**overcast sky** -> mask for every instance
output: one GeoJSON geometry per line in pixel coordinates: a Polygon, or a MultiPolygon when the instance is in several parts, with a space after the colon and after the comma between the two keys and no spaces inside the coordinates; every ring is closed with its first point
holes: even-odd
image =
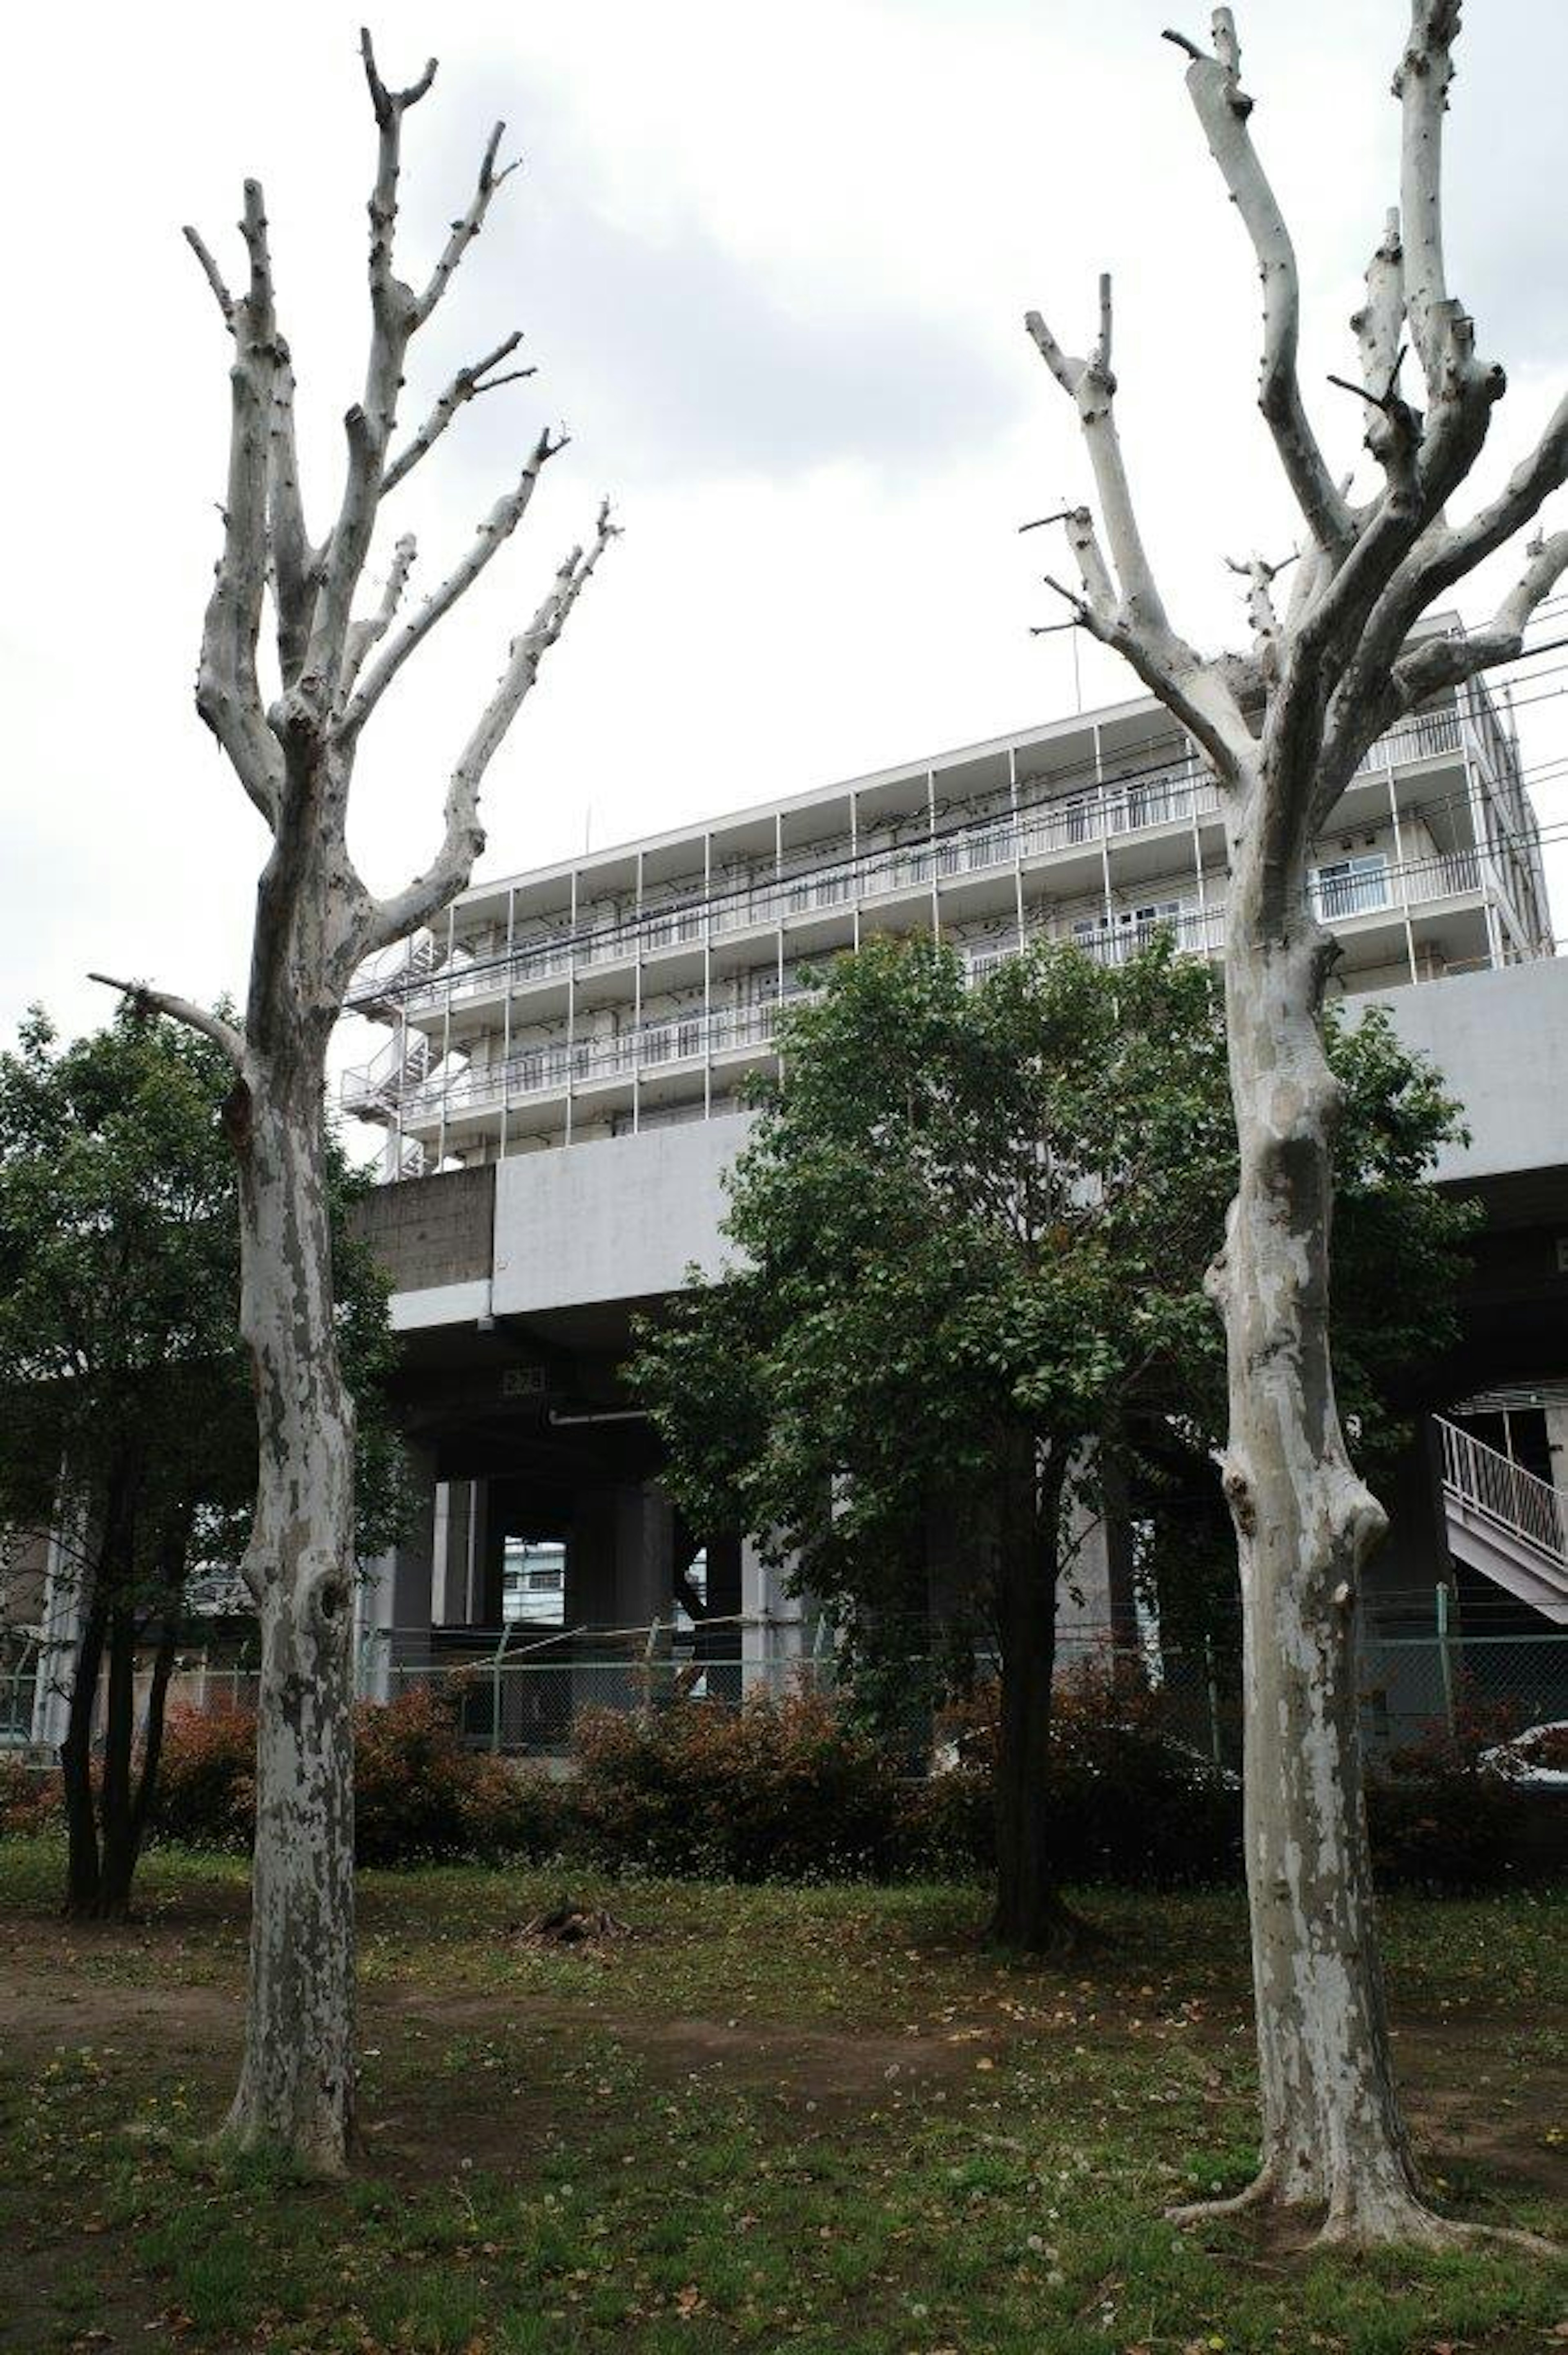
{"type": "MultiPolygon", "coordinates": [[[[1253,400],[1257,330],[1253,265],[1159,29],[1205,30],[1200,0],[575,0],[567,7],[382,0],[374,27],[387,79],[412,80],[433,46],[442,69],[406,130],[402,266],[415,277],[468,195],[478,148],[497,115],[524,163],[413,360],[406,413],[419,412],[455,366],[521,325],[539,375],[473,407],[387,510],[388,535],[416,529],[426,590],[446,571],[546,420],[572,431],[520,536],[382,705],[360,759],[352,841],[372,886],[393,888],[431,853],[446,773],[517,626],[608,489],[626,526],[488,778],[491,875],[1044,719],[1073,706],[1070,642],[1027,635],[1050,612],[1043,545],[1015,525],[1086,487],[1074,418],[1021,331],[1036,303],[1071,349],[1086,348],[1100,267],[1116,272],[1119,414],[1150,543],[1178,624],[1207,645],[1241,633],[1225,554],[1287,551],[1297,529],[1253,400]]],[[[352,9],[331,0],[113,8],[29,10],[9,35],[10,102],[0,173],[13,360],[3,385],[8,544],[0,596],[6,820],[0,1034],[38,996],[71,1028],[102,1018],[88,966],[141,975],[200,997],[242,988],[261,830],[190,702],[200,614],[217,545],[227,425],[226,338],[178,229],[192,219],[233,265],[241,175],[264,178],[284,323],[301,375],[310,519],[319,531],[336,497],[341,424],[364,365],[364,208],[372,140],[352,9]]],[[[1470,11],[1449,133],[1449,278],[1512,378],[1481,480],[1489,485],[1534,435],[1568,373],[1561,131],[1568,38],[1563,0],[1490,0],[1470,11]]],[[[1257,137],[1297,235],[1308,317],[1303,372],[1332,454],[1367,480],[1356,403],[1322,384],[1351,357],[1345,322],[1396,179],[1397,110],[1389,94],[1405,0],[1252,0],[1240,17],[1257,137]]],[[[1561,701],[1528,712],[1527,758],[1568,747],[1561,701]]],[[[1129,691],[1118,664],[1084,646],[1086,703],[1129,691]]],[[[1466,592],[1474,616],[1507,584],[1494,570],[1466,592]]],[[[1568,821],[1568,787],[1544,784],[1542,820],[1568,821]]],[[[1568,859],[1554,852],[1559,932],[1568,932],[1568,859]]]]}

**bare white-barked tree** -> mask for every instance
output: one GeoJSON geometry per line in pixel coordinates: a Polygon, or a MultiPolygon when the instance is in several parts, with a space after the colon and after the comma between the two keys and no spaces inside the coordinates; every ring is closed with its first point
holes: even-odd
{"type": "Polygon", "coordinates": [[[339,508],[323,539],[309,536],[297,469],[293,368],[278,321],[261,187],[246,182],[242,227],[248,267],[243,291],[232,294],[206,245],[187,229],[231,337],[231,434],[221,554],[206,616],[196,701],[273,838],[258,889],[249,980],[242,1026],[143,984],[111,984],[219,1042],[235,1069],[227,1121],[240,1175],[243,1331],[254,1359],[260,1438],[259,1496],[243,1572],[260,1619],[256,1848],[247,2033],[241,2079],[224,2132],[235,2146],[277,2145],[320,2170],[342,2169],[352,2131],[355,2078],[352,1747],[353,1405],[340,1380],[323,1170],[325,1053],[352,976],[362,960],[428,924],[467,883],[484,840],[478,805],[482,776],[615,528],[602,507],[592,543],[571,551],[531,623],[511,644],[502,676],[446,787],[443,838],[429,869],[390,898],[374,898],[349,858],[344,824],[362,732],[404,666],[520,524],[559,439],[543,434],[462,559],[428,599],[398,619],[415,545],[399,538],[375,602],[355,612],[383,502],[427,455],[466,403],[532,370],[505,369],[520,331],[456,375],[418,430],[395,447],[397,407],[410,341],[436,309],[512,166],[496,167],[503,124],[490,134],[473,193],[422,288],[397,275],[394,250],[403,118],[431,87],[435,60],[410,88],[388,89],[361,36],[378,148],[369,210],[369,338],[365,390],[345,416],[346,462],[339,508]],[[275,665],[264,687],[258,643],[269,597],[275,620],[275,665]]]}
{"type": "Polygon", "coordinates": [[[1190,95],[1256,255],[1265,310],[1259,402],[1302,522],[1299,561],[1283,615],[1271,592],[1279,564],[1247,562],[1250,651],[1203,659],[1171,626],[1141,538],[1114,419],[1110,280],[1101,279],[1097,340],[1086,360],[1067,357],[1036,313],[1026,323],[1040,353],[1079,413],[1107,545],[1086,506],[1060,516],[1078,566],[1073,622],[1123,655],[1202,750],[1222,792],[1230,865],[1224,977],[1241,1181],[1209,1284],[1228,1333],[1229,1430],[1222,1471],[1238,1541],[1245,1616],[1245,1838],[1263,2110],[1262,2169],[1232,2206],[1320,2211],[1324,2238],[1345,2243],[1448,2242],[1461,2234],[1421,2202],[1393,2078],[1374,1924],[1353,1676],[1359,1572],[1386,1518],[1351,1465],[1336,1408],[1330,1352],[1330,1141],[1338,1105],[1320,1037],[1321,1005],[1337,949],[1308,904],[1308,858],[1314,838],[1372,740],[1425,698],[1519,651],[1526,621],[1568,564],[1568,531],[1531,542],[1519,581],[1489,624],[1466,635],[1412,633],[1432,603],[1521,529],[1568,473],[1568,400],[1495,499],[1460,524],[1446,514],[1482,451],[1505,373],[1478,353],[1472,320],[1446,286],[1442,241],[1441,149],[1459,0],[1412,0],[1409,36],[1393,81],[1403,117],[1400,201],[1366,270],[1366,303],[1354,317],[1367,443],[1382,476],[1373,496],[1358,504],[1327,465],[1298,380],[1298,279],[1292,242],[1254,144],[1233,11],[1213,11],[1211,55],[1178,33],[1190,95]],[[1401,389],[1407,336],[1424,389],[1401,389]]]}

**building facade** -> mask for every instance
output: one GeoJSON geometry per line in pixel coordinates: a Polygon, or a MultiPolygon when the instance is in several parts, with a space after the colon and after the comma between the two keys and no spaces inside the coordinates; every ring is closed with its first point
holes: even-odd
{"type": "MultiPolygon", "coordinates": [[[[774,1064],[779,1012],[826,961],[875,933],[938,933],[980,975],[1034,939],[1065,940],[1114,963],[1164,929],[1193,954],[1221,954],[1226,888],[1224,835],[1214,786],[1154,704],[1141,699],[469,890],[441,924],[358,977],[351,1003],[386,1031],[375,1059],[343,1082],[344,1108],[385,1128],[385,1177],[363,1209],[364,1229],[390,1273],[402,1359],[396,1390],[420,1500],[402,1544],[371,1568],[358,1596],[361,1677],[370,1691],[453,1665],[469,1670],[483,1738],[548,1749],[583,1702],[636,1700],[653,1672],[643,1646],[665,1640],[713,1691],[776,1679],[826,1641],[810,1604],[749,1532],[687,1528],[662,1486],[659,1442],[622,1385],[634,1318],[723,1259],[724,1177],[747,1131],[742,1080],[774,1064]]],[[[1373,1686],[1385,1733],[1423,1722],[1454,1687],[1432,1636],[1438,1590],[1459,1606],[1495,1672],[1540,1662],[1539,1715],[1567,1676],[1568,1614],[1568,961],[1554,959],[1534,822],[1506,710],[1477,681],[1374,745],[1321,835],[1309,889],[1341,952],[1334,989],[1389,1007],[1403,1039],[1433,1057],[1466,1109],[1470,1140],[1446,1151],[1437,1181],[1476,1193],[1488,1212],[1459,1350],[1426,1373],[1431,1420],[1388,1491],[1393,1527],[1372,1574],[1388,1645],[1373,1686]]],[[[11,1738],[58,1739],[70,1591],[47,1574],[8,1665],[11,1738]]],[[[1109,1512],[1085,1537],[1063,1642],[1137,1641],[1134,1527],[1109,1512]]],[[[952,1516],[927,1528],[926,1571],[933,1608],[972,1572],[952,1516]]]]}
{"type": "MultiPolygon", "coordinates": [[[[1156,704],[1140,699],[469,890],[436,933],[422,935],[358,978],[349,1004],[389,1031],[378,1054],[343,1081],[343,1109],[387,1128],[386,1176],[413,1177],[734,1110],[744,1074],[773,1060],[777,1012],[823,962],[874,932],[934,932],[955,945],[976,974],[1037,938],[1069,940],[1112,962],[1165,928],[1182,947],[1211,957],[1222,949],[1226,882],[1224,826],[1214,783],[1156,704]]],[[[1378,991],[1551,954],[1551,935],[1535,826],[1510,729],[1482,682],[1444,698],[1374,745],[1323,830],[1312,874],[1313,903],[1341,943],[1337,989],[1378,991]]]]}

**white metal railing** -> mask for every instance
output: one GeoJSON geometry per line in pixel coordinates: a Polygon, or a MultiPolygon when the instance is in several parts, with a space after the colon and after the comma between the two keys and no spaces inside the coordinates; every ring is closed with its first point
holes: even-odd
{"type": "Polygon", "coordinates": [[[344,1071],[340,1081],[340,1103],[347,1114],[386,1112],[393,1109],[410,1086],[417,1086],[427,1075],[431,1050],[429,1039],[421,1032],[398,1030],[366,1065],[344,1071]]]}
{"type": "Polygon", "coordinates": [[[1205,954],[1224,945],[1224,911],[1222,906],[1182,911],[1173,914],[1112,920],[1073,933],[1073,943],[1100,963],[1112,965],[1127,963],[1160,938],[1170,938],[1177,948],[1188,954],[1205,954]]]}
{"type": "Polygon", "coordinates": [[[405,1123],[425,1123],[573,1086],[612,1082],[670,1064],[766,1044],[772,1040],[779,1005],[789,998],[706,1013],[678,1014],[609,1039],[548,1041],[516,1051],[503,1062],[468,1067],[448,1080],[437,1080],[404,1100],[405,1123]]]}
{"type": "Polygon", "coordinates": [[[1568,1494],[1537,1477],[1503,1454],[1445,1418],[1435,1418],[1440,1440],[1443,1486],[1457,1500],[1568,1568],[1568,1494]]]}
{"type": "Polygon", "coordinates": [[[411,987],[417,988],[420,977],[429,972],[435,961],[435,943],[428,931],[422,931],[369,960],[356,973],[344,1002],[350,1010],[364,1010],[404,1002],[411,987]]]}
{"type": "MultiPolygon", "coordinates": [[[[511,952],[474,959],[461,949],[437,970],[434,943],[427,933],[356,977],[347,1003],[356,1009],[399,1002],[408,1009],[529,986],[578,969],[652,954],[869,898],[1213,815],[1219,807],[1217,786],[1199,763],[1188,758],[1160,771],[984,817],[927,839],[825,861],[820,865],[652,908],[622,921],[515,943],[511,952]]],[[[1359,763],[1358,772],[1456,753],[1462,748],[1462,717],[1457,706],[1412,716],[1374,741],[1359,763]]]]}
{"type": "Polygon", "coordinates": [[[1341,874],[1315,874],[1309,879],[1308,892],[1313,912],[1321,922],[1332,923],[1364,914],[1425,904],[1435,900],[1480,891],[1483,880],[1480,853],[1469,848],[1417,860],[1385,864],[1379,869],[1341,874]]]}
{"type": "MultiPolygon", "coordinates": [[[[779,1005],[800,991],[752,1005],[670,1016],[608,1039],[553,1039],[515,1050],[503,1062],[467,1067],[450,1079],[434,1079],[401,1097],[404,1121],[431,1124],[447,1113],[471,1112],[574,1086],[630,1078],[644,1071],[771,1042],[779,1005]]],[[[1467,850],[1386,868],[1378,873],[1314,879],[1308,887],[1315,914],[1330,924],[1479,890],[1483,880],[1479,853],[1467,850]]],[[[1183,953],[1207,956],[1224,948],[1225,911],[1223,904],[1157,915],[1115,914],[1064,936],[1103,964],[1125,964],[1163,935],[1183,953]]],[[[1019,949],[1012,943],[980,943],[965,953],[966,974],[973,985],[1019,949]]]]}
{"type": "Polygon", "coordinates": [[[1457,705],[1411,716],[1375,740],[1358,763],[1357,775],[1368,770],[1457,753],[1462,749],[1461,716],[1457,705]]]}

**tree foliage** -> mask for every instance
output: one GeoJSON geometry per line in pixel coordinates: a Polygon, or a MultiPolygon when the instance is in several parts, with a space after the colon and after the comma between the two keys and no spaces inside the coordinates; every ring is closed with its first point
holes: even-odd
{"type": "MultiPolygon", "coordinates": [[[[780,1039],[784,1076],[760,1088],[758,1122],[731,1175],[726,1231],[736,1256],[716,1280],[699,1279],[642,1331],[631,1375],[670,1448],[670,1483],[694,1528],[756,1532],[832,1611],[868,1684],[923,1650],[930,1516],[945,1508],[964,1576],[945,1596],[960,1657],[982,1629],[1000,1649],[1004,1678],[1038,1687],[1032,1707],[1046,1716],[1055,1590],[1103,1503],[1107,1469],[1169,1483],[1173,1459],[1213,1483],[1206,1455],[1224,1428],[1224,1343],[1202,1284],[1236,1180],[1222,1002],[1211,968],[1161,941],[1111,968],[1065,944],[1040,944],[971,987],[953,949],[919,939],[872,942],[789,1014],[780,1039]]],[[[1348,1291],[1338,1366],[1347,1405],[1372,1446],[1398,1438],[1399,1378],[1447,1334],[1467,1210],[1436,1195],[1426,1174],[1457,1111],[1375,1009],[1332,1035],[1344,1105],[1338,1142],[1348,1291]]]]}
{"type": "MultiPolygon", "coordinates": [[[[100,1832],[115,1856],[115,1911],[122,1904],[152,1790],[130,1790],[131,1675],[143,1646],[155,1646],[154,1721],[179,1633],[187,1573],[238,1560],[256,1476],[256,1426],[248,1359],[239,1338],[235,1165],[220,1124],[232,1074],[217,1047],[125,1007],[105,1028],[61,1048],[48,1017],[35,1008],[0,1064],[0,1527],[55,1529],[77,1589],[81,1644],[67,1672],[72,1700],[77,1901],[83,1910],[101,1910],[100,1832]],[[100,1668],[108,1659],[109,1687],[96,1831],[88,1767],[100,1668]]],[[[343,1215],[365,1186],[335,1151],[332,1184],[341,1348],[359,1404],[359,1543],[366,1554],[390,1542],[402,1513],[401,1456],[381,1392],[391,1353],[385,1283],[365,1247],[345,1231],[343,1215]]],[[[150,1722],[144,1753],[155,1772],[158,1724],[150,1722]]]]}

